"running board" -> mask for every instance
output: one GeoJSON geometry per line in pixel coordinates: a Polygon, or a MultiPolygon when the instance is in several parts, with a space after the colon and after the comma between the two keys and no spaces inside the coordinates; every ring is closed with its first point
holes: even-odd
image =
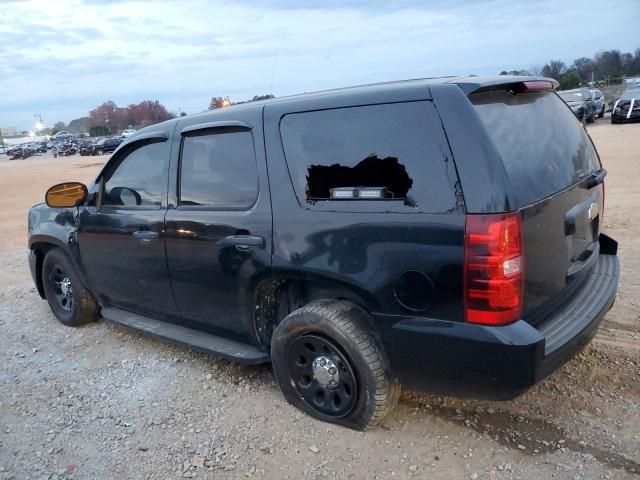
{"type": "Polygon", "coordinates": [[[144,316],[115,308],[103,308],[101,314],[106,320],[158,337],[177,343],[186,345],[196,350],[213,354],[231,360],[247,364],[257,364],[270,362],[270,355],[257,347],[178,325],[157,320],[144,316]]]}

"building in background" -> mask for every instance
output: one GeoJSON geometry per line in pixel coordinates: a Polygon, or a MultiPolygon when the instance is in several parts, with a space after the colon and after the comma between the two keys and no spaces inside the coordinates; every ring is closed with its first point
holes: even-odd
{"type": "Polygon", "coordinates": [[[18,131],[16,127],[0,127],[0,134],[4,137],[18,136],[18,131]]]}

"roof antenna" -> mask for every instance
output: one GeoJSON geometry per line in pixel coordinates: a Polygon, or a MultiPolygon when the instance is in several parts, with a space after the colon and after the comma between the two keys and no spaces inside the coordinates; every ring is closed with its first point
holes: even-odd
{"type": "Polygon", "coordinates": [[[269,94],[273,95],[273,85],[275,73],[276,66],[279,53],[280,36],[279,34],[276,38],[276,46],[275,53],[273,59],[272,69],[271,76],[269,91],[269,94]]]}

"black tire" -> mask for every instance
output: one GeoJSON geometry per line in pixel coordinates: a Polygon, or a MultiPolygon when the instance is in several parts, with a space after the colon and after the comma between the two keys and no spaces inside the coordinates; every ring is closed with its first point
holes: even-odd
{"type": "Polygon", "coordinates": [[[599,118],[603,118],[603,117],[605,113],[605,107],[603,106],[599,114],[598,115],[599,118]]]}
{"type": "Polygon", "coordinates": [[[53,249],[46,254],[42,267],[42,278],[46,298],[53,313],[60,322],[68,326],[79,326],[94,321],[98,318],[98,306],[92,295],[81,283],[78,275],[72,264],[60,249],[53,249]]]}
{"type": "Polygon", "coordinates": [[[102,156],[103,155],[103,151],[102,150],[98,150],[97,153],[98,156],[102,156]]]}
{"type": "Polygon", "coordinates": [[[271,347],[271,354],[275,378],[288,402],[317,419],[342,425],[357,430],[363,430],[377,426],[397,404],[400,390],[397,380],[391,375],[387,359],[381,346],[369,328],[367,312],[348,301],[320,300],[302,307],[289,314],[278,326],[274,332],[271,347]],[[322,376],[321,369],[336,366],[326,371],[331,374],[330,380],[322,376]],[[328,382],[329,386],[323,385],[322,381],[328,382]]]}

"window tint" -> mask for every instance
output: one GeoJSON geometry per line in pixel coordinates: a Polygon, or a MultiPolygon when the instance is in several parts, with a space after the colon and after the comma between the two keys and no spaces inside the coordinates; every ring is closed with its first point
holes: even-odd
{"type": "Polygon", "coordinates": [[[424,101],[355,107],[291,114],[286,115],[281,122],[281,133],[286,159],[300,204],[308,208],[347,211],[417,211],[433,213],[445,212],[456,206],[455,187],[456,175],[452,165],[447,160],[442,141],[442,130],[431,102],[424,101]],[[384,199],[359,199],[336,200],[337,190],[351,188],[378,187],[384,199]]]}
{"type": "Polygon", "coordinates": [[[243,129],[242,131],[227,131],[223,133],[214,133],[210,130],[184,136],[181,155],[180,186],[180,205],[207,206],[223,209],[248,209],[255,203],[258,195],[258,175],[252,133],[243,129]]]}
{"type": "Polygon", "coordinates": [[[570,109],[565,106],[555,93],[549,92],[534,94],[513,95],[506,92],[496,92],[472,95],[471,100],[493,139],[502,158],[520,205],[524,206],[562,190],[575,183],[581,178],[599,167],[599,160],[590,140],[570,109]]]}
{"type": "Polygon", "coordinates": [[[104,195],[101,204],[107,206],[134,207],[140,206],[147,207],[159,207],[161,203],[165,175],[168,165],[168,142],[158,142],[145,144],[129,152],[105,182],[104,195]]]}

